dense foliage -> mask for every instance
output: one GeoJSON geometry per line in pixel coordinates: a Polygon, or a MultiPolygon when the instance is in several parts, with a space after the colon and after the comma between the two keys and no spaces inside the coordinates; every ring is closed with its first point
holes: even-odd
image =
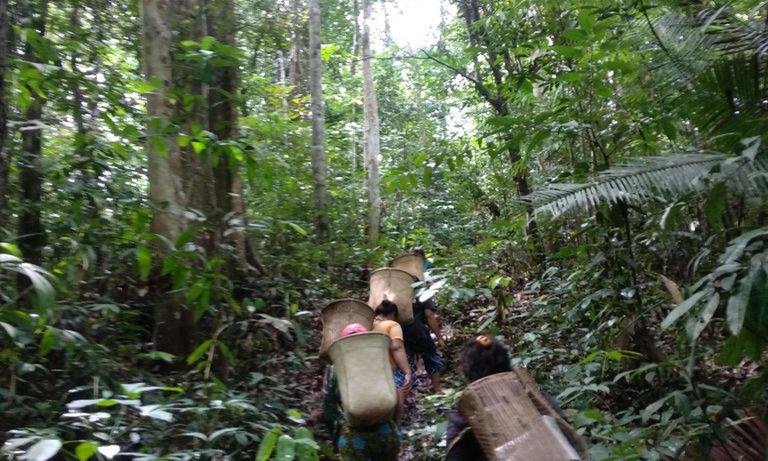
{"type": "Polygon", "coordinates": [[[455,351],[468,334],[479,331],[497,333],[514,350],[514,363],[532,368],[540,384],[559,399],[575,426],[587,437],[594,459],[666,459],[765,454],[765,433],[746,437],[738,425],[765,421],[768,398],[768,222],[765,144],[768,120],[766,4],[756,0],[690,2],[453,0],[442,2],[439,40],[418,50],[400,46],[387,27],[398,2],[375,2],[374,14],[384,26],[372,60],[381,122],[381,237],[372,245],[367,241],[361,39],[364,0],[321,0],[324,121],[329,231],[317,233],[313,186],[307,2],[296,0],[179,1],[169,34],[167,113],[158,116],[152,98],[167,90],[160,78],[148,78],[147,18],[156,1],[12,0],[1,3],[0,262],[0,430],[8,459],[112,459],[118,452],[139,459],[317,459],[331,452],[317,413],[323,365],[316,354],[319,310],[332,298],[366,296],[368,272],[416,244],[427,249],[448,339],[449,391],[422,399],[406,430],[406,458],[439,459],[446,414],[462,385],[455,371],[455,351]],[[174,157],[186,205],[177,211],[151,194],[176,180],[155,173],[156,163],[174,157]],[[157,227],[161,217],[174,213],[182,224],[175,235],[157,227]]]}

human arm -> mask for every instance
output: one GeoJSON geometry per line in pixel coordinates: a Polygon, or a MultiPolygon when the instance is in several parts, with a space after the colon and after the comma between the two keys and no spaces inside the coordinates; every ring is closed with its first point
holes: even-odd
{"type": "Polygon", "coordinates": [[[410,389],[412,382],[412,371],[408,362],[407,355],[405,349],[404,343],[402,339],[395,339],[391,341],[390,352],[396,365],[398,366],[405,376],[405,382],[402,387],[402,389],[406,390],[410,389]]]}
{"type": "Polygon", "coordinates": [[[445,342],[442,334],[442,330],[439,316],[434,309],[428,307],[425,311],[425,316],[427,324],[431,330],[435,335],[441,348],[445,347],[445,342]]]}

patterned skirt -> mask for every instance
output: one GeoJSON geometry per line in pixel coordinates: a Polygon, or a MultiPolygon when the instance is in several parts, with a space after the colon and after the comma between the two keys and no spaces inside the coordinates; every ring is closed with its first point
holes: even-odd
{"type": "Polygon", "coordinates": [[[338,447],[341,461],[396,461],[400,448],[401,435],[394,420],[394,418],[377,426],[369,427],[351,427],[345,422],[342,426],[338,442],[338,447]]]}

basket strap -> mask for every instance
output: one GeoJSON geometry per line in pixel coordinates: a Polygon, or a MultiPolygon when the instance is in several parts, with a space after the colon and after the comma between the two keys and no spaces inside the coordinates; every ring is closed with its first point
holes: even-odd
{"type": "Polygon", "coordinates": [[[582,436],[565,420],[564,420],[543,396],[538,386],[526,368],[514,368],[514,371],[520,381],[523,385],[534,404],[542,414],[553,417],[562,431],[573,445],[581,457],[583,461],[589,461],[591,458],[588,447],[582,436]]]}
{"type": "Polygon", "coordinates": [[[466,427],[453,438],[447,446],[446,453],[450,451],[454,446],[457,443],[462,439],[465,434],[471,430],[471,427],[466,427]]]}

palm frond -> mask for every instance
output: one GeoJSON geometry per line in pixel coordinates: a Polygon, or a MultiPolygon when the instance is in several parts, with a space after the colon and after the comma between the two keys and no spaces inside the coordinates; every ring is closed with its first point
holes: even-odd
{"type": "Polygon", "coordinates": [[[757,191],[762,194],[768,192],[768,181],[765,174],[768,170],[768,159],[760,156],[752,161],[745,157],[729,157],[722,154],[698,151],[686,151],[661,156],[636,158],[627,163],[616,166],[599,174],[594,180],[584,184],[562,183],[555,183],[521,198],[522,202],[533,207],[535,214],[547,212],[555,216],[568,212],[581,212],[593,209],[599,205],[615,203],[621,201],[636,203],[652,200],[661,196],[674,196],[706,188],[706,182],[702,180],[709,172],[719,166],[721,175],[728,182],[729,190],[737,192],[757,191]]]}
{"type": "Polygon", "coordinates": [[[765,56],[768,52],[768,31],[763,17],[764,13],[765,1],[762,4],[750,10],[738,14],[728,5],[722,6],[716,10],[706,9],[698,14],[697,19],[700,30],[712,38],[711,45],[723,55],[742,54],[753,56],[765,56]]]}

